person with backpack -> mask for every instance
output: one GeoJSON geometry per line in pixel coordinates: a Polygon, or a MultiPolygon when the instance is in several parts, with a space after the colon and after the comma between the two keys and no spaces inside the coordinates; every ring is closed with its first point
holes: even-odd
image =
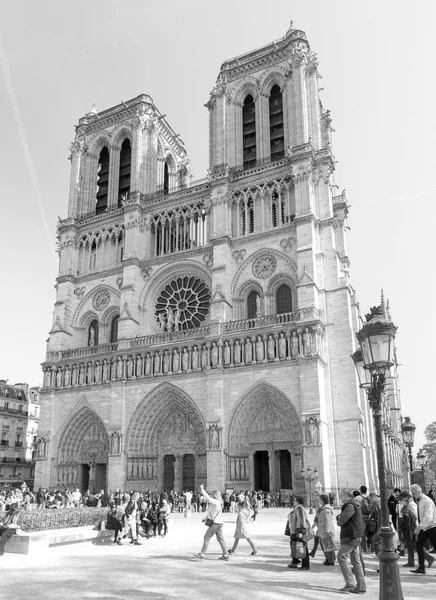
{"type": "Polygon", "coordinates": [[[360,488],[360,495],[362,499],[360,504],[361,510],[365,525],[365,533],[362,539],[361,548],[363,552],[368,552],[368,536],[369,532],[367,531],[368,523],[370,516],[371,509],[370,506],[370,501],[368,497],[368,491],[366,486],[362,485],[360,488]]]}

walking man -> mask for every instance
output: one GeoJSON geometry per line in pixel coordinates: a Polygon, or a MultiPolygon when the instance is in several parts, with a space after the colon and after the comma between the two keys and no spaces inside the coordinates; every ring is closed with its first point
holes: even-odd
{"type": "Polygon", "coordinates": [[[417,512],[418,518],[415,533],[417,537],[416,547],[418,556],[419,564],[418,568],[410,572],[420,574],[425,574],[425,564],[424,545],[426,540],[429,538],[434,548],[436,547],[436,506],[429,497],[422,493],[422,489],[419,485],[415,484],[411,486],[411,493],[417,505],[417,512]]]}
{"type": "Polygon", "coordinates": [[[363,568],[360,556],[360,544],[365,531],[365,526],[360,506],[355,500],[352,493],[349,489],[345,488],[340,491],[339,497],[342,503],[341,514],[337,516],[337,522],[341,529],[340,537],[341,541],[341,545],[337,555],[337,559],[343,576],[345,580],[345,587],[340,591],[345,591],[356,594],[364,594],[366,591],[366,585],[363,568]],[[347,559],[349,554],[353,568],[354,576],[347,559]]]}

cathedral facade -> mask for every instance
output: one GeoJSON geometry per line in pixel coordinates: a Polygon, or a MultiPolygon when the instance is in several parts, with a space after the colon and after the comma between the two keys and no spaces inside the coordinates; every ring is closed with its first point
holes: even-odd
{"type": "MultiPolygon", "coordinates": [[[[369,408],[359,391],[350,354],[355,350],[354,333],[359,327],[355,293],[350,283],[346,238],[348,206],[346,196],[335,186],[330,114],[320,103],[318,63],[304,33],[291,27],[282,39],[224,63],[209,98],[209,169],[206,179],[192,182],[185,146],[147,94],[98,113],[95,109],[79,120],[71,150],[71,176],[67,219],[58,222],[59,271],[54,316],[43,369],[41,432],[45,450],[37,457],[36,482],[37,486],[151,490],[194,489],[202,482],[209,488],[285,490],[306,494],[310,487],[302,468],[318,469],[319,485],[328,492],[346,485],[376,487],[374,438],[369,408]]],[[[401,452],[394,450],[391,467],[394,478],[401,475],[401,452]]]]}

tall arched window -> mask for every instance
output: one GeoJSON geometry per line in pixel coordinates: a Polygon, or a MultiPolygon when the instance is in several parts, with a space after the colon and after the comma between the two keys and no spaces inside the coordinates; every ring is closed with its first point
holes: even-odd
{"type": "Polygon", "coordinates": [[[276,291],[276,314],[288,313],[292,312],[292,296],[290,287],[286,284],[282,284],[276,291]]]}
{"type": "Polygon", "coordinates": [[[247,301],[247,318],[249,319],[256,318],[257,312],[257,298],[259,294],[255,291],[253,289],[248,296],[247,301]]]}
{"type": "Polygon", "coordinates": [[[119,182],[118,203],[120,207],[123,199],[127,199],[129,195],[130,189],[131,167],[131,145],[130,141],[127,137],[121,146],[120,157],[119,182]]]}
{"type": "Polygon", "coordinates": [[[283,110],[283,101],[282,94],[278,85],[274,85],[271,91],[269,101],[270,133],[270,152],[272,161],[280,159],[284,157],[284,133],[283,110]]]}
{"type": "Polygon", "coordinates": [[[244,169],[254,166],[256,162],[256,134],[255,111],[255,103],[253,98],[251,95],[247,95],[244,101],[242,112],[243,112],[243,163],[244,169]]]}
{"type": "Polygon", "coordinates": [[[119,315],[116,315],[112,320],[111,324],[110,343],[116,343],[118,340],[118,331],[119,315]]]}
{"type": "Polygon", "coordinates": [[[96,214],[99,214],[103,212],[107,209],[108,197],[109,164],[109,150],[105,145],[100,153],[98,164],[97,190],[96,197],[96,214]]]}
{"type": "Polygon", "coordinates": [[[165,161],[164,168],[164,175],[163,190],[164,194],[168,194],[169,190],[169,168],[168,163],[169,162],[165,161]]]}
{"type": "Polygon", "coordinates": [[[92,243],[90,251],[90,260],[89,269],[91,270],[95,270],[96,268],[97,247],[97,244],[95,240],[92,243]]]}
{"type": "Polygon", "coordinates": [[[97,320],[93,320],[90,324],[88,330],[88,346],[97,346],[98,344],[99,330],[99,325],[97,320]]]}

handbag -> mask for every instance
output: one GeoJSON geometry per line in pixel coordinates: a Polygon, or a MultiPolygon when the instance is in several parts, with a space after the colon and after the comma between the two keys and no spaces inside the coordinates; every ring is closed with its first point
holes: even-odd
{"type": "Polygon", "coordinates": [[[308,533],[303,534],[302,538],[305,543],[306,541],[306,543],[313,539],[316,536],[310,531],[306,532],[308,533]]]}
{"type": "Polygon", "coordinates": [[[375,533],[377,526],[377,522],[375,519],[371,518],[367,521],[367,529],[368,533],[375,533]]]}
{"type": "MultiPolygon", "coordinates": [[[[205,523],[206,526],[209,527],[213,525],[214,524],[214,520],[209,518],[206,518],[205,523]]],[[[217,515],[218,516],[221,511],[221,508],[215,516],[215,519],[217,515]]]]}
{"type": "Polygon", "coordinates": [[[284,533],[285,536],[290,536],[290,532],[289,521],[286,521],[286,525],[284,533]]]}
{"type": "Polygon", "coordinates": [[[299,541],[292,541],[291,544],[291,554],[293,558],[302,559],[306,557],[306,550],[307,550],[306,546],[303,542],[299,541]]]}

